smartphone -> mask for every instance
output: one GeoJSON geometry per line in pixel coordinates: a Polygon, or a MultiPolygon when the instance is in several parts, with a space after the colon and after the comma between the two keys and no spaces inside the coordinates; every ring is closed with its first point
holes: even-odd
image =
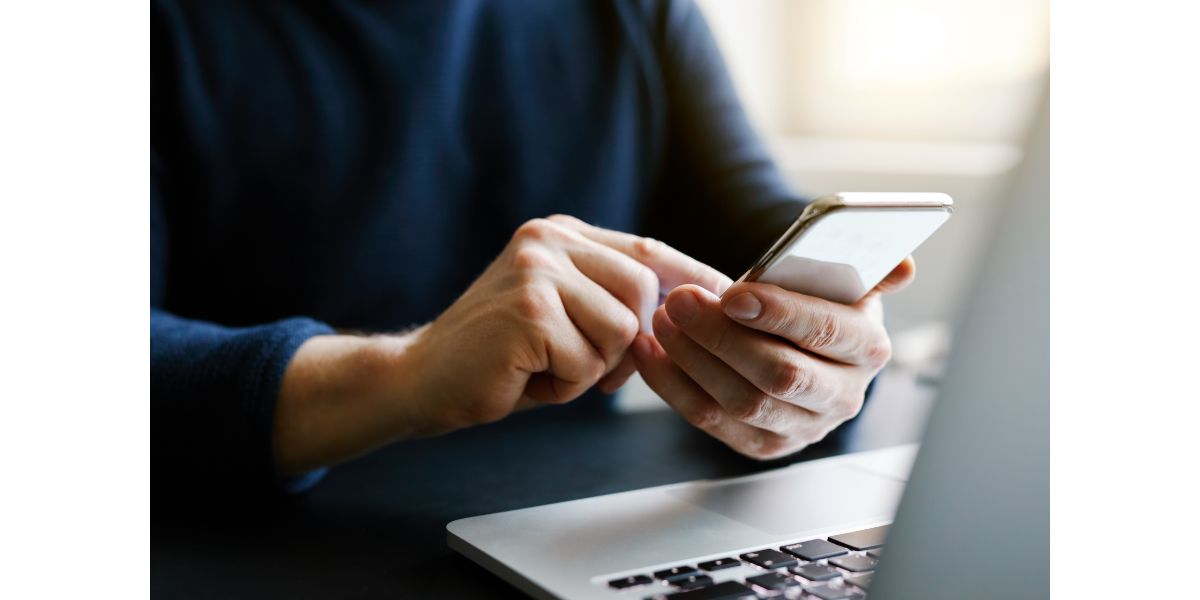
{"type": "Polygon", "coordinates": [[[949,219],[953,211],[953,200],[944,193],[903,193],[843,192],[817,199],[808,205],[800,216],[770,248],[739,280],[774,284],[789,290],[846,304],[857,302],[949,219]]]}

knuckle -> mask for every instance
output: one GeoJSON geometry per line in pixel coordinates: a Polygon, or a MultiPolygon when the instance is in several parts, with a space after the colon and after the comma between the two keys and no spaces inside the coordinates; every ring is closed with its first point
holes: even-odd
{"type": "Polygon", "coordinates": [[[841,325],[839,320],[834,315],[827,313],[822,313],[814,317],[813,324],[810,330],[809,343],[812,350],[821,350],[826,349],[834,345],[841,335],[841,325]]]}
{"type": "Polygon", "coordinates": [[[776,434],[768,434],[757,438],[750,451],[750,456],[758,460],[770,460],[784,456],[790,453],[792,444],[787,438],[776,434]]]}
{"type": "Polygon", "coordinates": [[[792,331],[798,319],[797,308],[790,302],[772,302],[766,294],[758,295],[764,299],[764,306],[759,320],[768,331],[792,331]]]}
{"type": "Polygon", "coordinates": [[[785,361],[776,365],[771,382],[769,392],[774,396],[785,399],[807,396],[813,392],[816,385],[812,372],[795,362],[785,361]]]}
{"type": "Polygon", "coordinates": [[[733,412],[735,418],[742,422],[751,423],[761,423],[765,421],[770,410],[770,404],[771,398],[765,394],[753,392],[739,404],[733,412]]]}
{"type": "Polygon", "coordinates": [[[837,417],[842,421],[848,420],[857,416],[864,406],[865,397],[862,395],[850,395],[839,398],[835,403],[837,417]]]}
{"type": "Polygon", "coordinates": [[[515,269],[524,271],[543,270],[550,270],[556,265],[556,261],[549,251],[535,244],[523,244],[513,250],[511,257],[511,261],[512,265],[515,269]]]}
{"type": "Polygon", "coordinates": [[[832,429],[812,429],[797,437],[798,449],[816,444],[824,439],[832,429]]]}
{"type": "Polygon", "coordinates": [[[607,369],[607,364],[604,358],[597,353],[589,362],[588,382],[594,384],[605,376],[607,369]]]}
{"type": "Polygon", "coordinates": [[[715,406],[703,406],[692,411],[686,416],[689,423],[698,428],[706,431],[716,427],[719,423],[721,417],[719,408],[715,406]]]}
{"type": "Polygon", "coordinates": [[[882,367],[891,359],[893,351],[889,337],[885,334],[883,334],[866,343],[863,352],[864,357],[867,364],[873,367],[882,367]]]}
{"type": "Polygon", "coordinates": [[[639,264],[637,267],[636,274],[633,278],[634,285],[636,286],[639,297],[658,301],[660,283],[656,274],[653,270],[646,266],[639,264]]]}
{"type": "Polygon", "coordinates": [[[661,253],[666,245],[662,242],[656,239],[647,237],[641,237],[636,240],[633,247],[635,258],[640,259],[647,259],[661,253]]]}
{"type": "Polygon", "coordinates": [[[515,231],[514,238],[518,239],[541,240],[551,239],[559,233],[560,226],[548,219],[542,218],[536,218],[525,222],[515,231]]]}
{"type": "Polygon", "coordinates": [[[559,213],[547,217],[547,220],[556,223],[568,226],[578,225],[584,223],[579,219],[569,215],[559,213]]]}
{"type": "Polygon", "coordinates": [[[530,321],[543,321],[552,315],[555,309],[553,300],[550,293],[545,287],[538,285],[525,285],[516,296],[514,308],[520,318],[530,321]]]}
{"type": "MultiPolygon", "coordinates": [[[[640,330],[640,326],[636,318],[630,313],[625,313],[625,315],[612,320],[602,335],[589,340],[594,346],[604,366],[616,366],[622,359],[625,352],[629,349],[640,330]]],[[[607,373],[601,372],[597,380],[603,378],[607,373]]]]}
{"type": "Polygon", "coordinates": [[[800,428],[789,436],[796,450],[798,450],[816,443],[822,440],[831,429],[818,424],[811,424],[800,428]]]}
{"type": "Polygon", "coordinates": [[[640,330],[640,324],[637,317],[631,312],[627,311],[623,311],[614,324],[613,331],[617,344],[617,349],[623,349],[630,346],[640,330]]]}
{"type": "Polygon", "coordinates": [[[571,368],[571,375],[568,379],[552,371],[548,373],[536,375],[549,381],[549,388],[551,392],[543,399],[544,403],[557,405],[569,402],[578,396],[593,384],[594,380],[589,379],[593,366],[591,361],[582,362],[575,359],[568,365],[557,365],[561,367],[571,368]]]}

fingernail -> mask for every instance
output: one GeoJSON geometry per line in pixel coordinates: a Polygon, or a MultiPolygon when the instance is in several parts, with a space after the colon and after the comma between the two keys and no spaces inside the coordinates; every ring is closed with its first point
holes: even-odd
{"type": "Polygon", "coordinates": [[[635,338],[633,345],[633,350],[635,357],[639,360],[644,361],[650,358],[651,354],[651,350],[649,341],[644,335],[640,335],[635,338]]]}
{"type": "Polygon", "coordinates": [[[762,308],[762,303],[751,293],[745,292],[736,296],[725,305],[724,310],[730,317],[741,320],[751,320],[756,318],[761,314],[762,308]]]}
{"type": "Polygon", "coordinates": [[[695,319],[699,312],[700,308],[699,303],[695,295],[690,291],[684,291],[669,298],[667,302],[667,310],[668,314],[674,322],[681,325],[685,325],[695,319]]]}

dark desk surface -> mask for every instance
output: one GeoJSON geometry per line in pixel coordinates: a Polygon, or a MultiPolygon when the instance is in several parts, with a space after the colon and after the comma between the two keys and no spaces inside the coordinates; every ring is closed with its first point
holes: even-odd
{"type": "Polygon", "coordinates": [[[156,508],[152,525],[152,595],[162,598],[520,598],[521,593],[448,548],[444,525],[459,518],[701,478],[732,476],[844,451],[845,444],[821,444],[785,461],[759,463],[740,457],[686,424],[674,412],[662,411],[623,416],[557,418],[551,411],[541,415],[528,415],[434,439],[398,444],[358,461],[334,469],[319,486],[306,495],[240,519],[167,516],[156,508]]]}

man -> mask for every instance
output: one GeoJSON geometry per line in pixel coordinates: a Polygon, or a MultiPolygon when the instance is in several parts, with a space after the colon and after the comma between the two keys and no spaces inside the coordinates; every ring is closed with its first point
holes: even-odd
{"type": "Polygon", "coordinates": [[[727,275],[739,272],[799,214],[803,203],[792,195],[749,127],[701,14],[689,1],[561,2],[557,1],[275,2],[160,0],[153,4],[151,374],[156,485],[237,489],[289,480],[393,442],[493,421],[525,408],[569,402],[587,406],[620,387],[634,369],[685,419],[747,456],[764,459],[790,454],[816,441],[858,412],[870,381],[890,356],[878,295],[905,285],[913,276],[912,262],[903,263],[871,296],[849,308],[758,283],[730,287],[727,275]],[[625,231],[653,234],[673,247],[625,231]]]}

